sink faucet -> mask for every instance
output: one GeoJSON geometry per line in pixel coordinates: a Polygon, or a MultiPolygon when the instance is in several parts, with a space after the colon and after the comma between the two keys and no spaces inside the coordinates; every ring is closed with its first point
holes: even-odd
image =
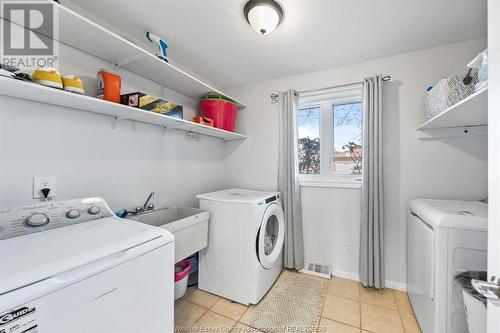
{"type": "Polygon", "coordinates": [[[139,214],[140,213],[149,211],[154,210],[155,206],[153,203],[150,203],[152,200],[158,198],[158,196],[155,192],[151,192],[148,196],[143,206],[141,207],[137,207],[135,210],[135,214],[139,214]]]}

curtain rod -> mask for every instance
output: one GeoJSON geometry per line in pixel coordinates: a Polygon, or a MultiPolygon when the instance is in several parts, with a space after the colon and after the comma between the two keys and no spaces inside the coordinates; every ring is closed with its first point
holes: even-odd
{"type": "MultiPolygon", "coordinates": [[[[362,84],[365,82],[363,81],[360,81],[356,82],[344,84],[316,89],[307,90],[297,92],[300,94],[318,91],[331,89],[344,87],[358,84],[362,84]]],[[[270,95],[272,103],[277,103],[279,100],[279,96],[277,93],[273,93],[270,95]]],[[[387,82],[391,80],[391,76],[390,75],[386,75],[382,77],[382,82],[387,82]]]]}

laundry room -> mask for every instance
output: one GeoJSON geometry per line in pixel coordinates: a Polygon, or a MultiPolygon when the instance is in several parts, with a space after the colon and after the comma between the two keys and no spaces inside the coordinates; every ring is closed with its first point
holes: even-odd
{"type": "Polygon", "coordinates": [[[492,110],[500,108],[500,4],[493,0],[394,1],[200,0],[105,0],[1,0],[0,9],[0,251],[5,262],[0,271],[0,333],[236,332],[479,333],[500,331],[500,250],[494,236],[500,233],[499,177],[500,157],[500,116],[492,110]]]}

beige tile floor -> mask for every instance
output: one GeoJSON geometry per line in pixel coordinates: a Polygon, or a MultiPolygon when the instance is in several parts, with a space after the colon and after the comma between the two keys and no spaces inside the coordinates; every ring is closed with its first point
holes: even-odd
{"type": "MultiPolygon", "coordinates": [[[[407,294],[403,292],[387,289],[380,291],[363,288],[359,282],[333,277],[328,284],[327,294],[323,305],[319,327],[319,332],[333,333],[422,333],[413,313],[407,294]]],[[[189,288],[185,296],[175,304],[175,322],[176,332],[259,332],[246,325],[254,307],[241,305],[209,293],[193,288],[189,288]]]]}

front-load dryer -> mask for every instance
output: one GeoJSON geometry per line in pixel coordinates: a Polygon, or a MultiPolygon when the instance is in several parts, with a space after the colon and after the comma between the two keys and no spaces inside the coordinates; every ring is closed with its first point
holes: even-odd
{"type": "Polygon", "coordinates": [[[229,189],[221,191],[197,195],[200,200],[200,208],[210,212],[208,246],[200,252],[199,277],[198,288],[243,304],[257,304],[270,288],[278,277],[283,267],[282,251],[285,233],[284,215],[279,192],[264,192],[240,189],[229,189]]]}
{"type": "Polygon", "coordinates": [[[409,202],[408,229],[408,292],[413,309],[423,333],[468,333],[463,301],[462,289],[459,283],[454,280],[454,276],[465,271],[486,271],[487,261],[487,205],[477,201],[434,200],[430,199],[414,199],[409,202]]]}

